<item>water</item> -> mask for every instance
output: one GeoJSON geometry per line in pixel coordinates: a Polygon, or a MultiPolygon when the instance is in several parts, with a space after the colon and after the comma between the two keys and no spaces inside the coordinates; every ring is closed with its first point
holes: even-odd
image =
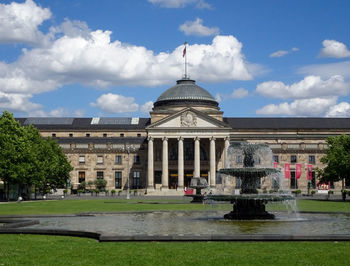
{"type": "Polygon", "coordinates": [[[210,234],[225,235],[248,234],[271,234],[294,235],[305,235],[350,234],[350,215],[340,214],[303,214],[298,218],[291,216],[286,212],[273,212],[276,216],[275,220],[235,221],[222,219],[225,211],[178,211],[174,212],[158,212],[136,213],[108,214],[102,214],[85,217],[61,217],[39,218],[40,224],[26,227],[26,228],[59,229],[76,230],[94,232],[115,234],[124,236],[145,234],[150,235],[206,235],[210,234]]]}

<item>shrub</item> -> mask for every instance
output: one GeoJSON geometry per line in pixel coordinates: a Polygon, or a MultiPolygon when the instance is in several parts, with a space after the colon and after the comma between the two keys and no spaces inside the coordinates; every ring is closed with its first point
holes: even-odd
{"type": "Polygon", "coordinates": [[[313,195],[317,192],[314,190],[313,190],[311,191],[311,195],[313,195]]]}
{"type": "Polygon", "coordinates": [[[114,190],[113,188],[111,191],[112,196],[114,196],[116,192],[115,188],[114,190]]]}
{"type": "Polygon", "coordinates": [[[328,191],[328,195],[334,194],[334,191],[330,190],[328,191]]]}
{"type": "Polygon", "coordinates": [[[103,179],[99,179],[95,180],[94,184],[96,185],[96,189],[97,189],[101,191],[105,190],[106,184],[107,186],[107,181],[103,179]]]}
{"type": "Polygon", "coordinates": [[[65,194],[69,193],[68,192],[68,189],[64,189],[63,192],[65,194]]]}
{"type": "Polygon", "coordinates": [[[267,191],[264,187],[263,192],[265,195],[267,192],[267,191]]]}
{"type": "Polygon", "coordinates": [[[274,191],[275,190],[271,189],[269,191],[270,195],[272,193],[274,193],[274,191]]]}

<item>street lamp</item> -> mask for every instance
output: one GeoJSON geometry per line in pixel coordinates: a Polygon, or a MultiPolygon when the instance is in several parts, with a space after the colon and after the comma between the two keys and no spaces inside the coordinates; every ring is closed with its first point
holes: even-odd
{"type": "Polygon", "coordinates": [[[127,144],[125,147],[125,151],[126,151],[128,155],[127,164],[127,194],[126,199],[130,199],[130,153],[131,151],[135,151],[135,147],[136,146],[132,145],[127,144]]]}

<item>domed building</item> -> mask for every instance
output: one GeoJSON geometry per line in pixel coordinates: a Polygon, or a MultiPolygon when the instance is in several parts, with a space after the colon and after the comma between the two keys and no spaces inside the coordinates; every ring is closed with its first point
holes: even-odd
{"type": "MultiPolygon", "coordinates": [[[[204,177],[214,193],[221,181],[216,175],[219,169],[224,168],[227,150],[231,141],[245,141],[257,143],[267,143],[272,150],[276,167],[283,169],[287,163],[290,167],[290,178],[285,180],[283,188],[307,190],[308,184],[307,176],[312,175],[311,187],[316,189],[315,168],[324,166],[319,162],[325,151],[325,138],[342,134],[350,134],[350,118],[244,118],[224,117],[215,98],[205,89],[197,85],[194,80],[186,78],[177,81],[176,85],[164,91],[155,102],[149,118],[112,118],[108,117],[80,118],[17,118],[22,125],[33,125],[39,129],[43,137],[53,137],[57,140],[74,168],[71,173],[70,186],[74,194],[82,184],[104,178],[107,182],[106,190],[125,190],[129,187],[150,195],[183,195],[185,187],[189,186],[192,177],[204,177]],[[301,167],[301,178],[296,178],[296,167],[298,163],[301,167]]],[[[263,181],[260,185],[260,189],[269,189],[270,184],[263,181]]],[[[341,183],[328,185],[336,190],[341,190],[341,183]]],[[[237,162],[243,159],[236,157],[237,162]]]]}

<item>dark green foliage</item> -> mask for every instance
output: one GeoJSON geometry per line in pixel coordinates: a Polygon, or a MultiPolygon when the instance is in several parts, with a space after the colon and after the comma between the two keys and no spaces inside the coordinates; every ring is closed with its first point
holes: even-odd
{"type": "Polygon", "coordinates": [[[327,166],[323,169],[317,169],[317,175],[320,179],[321,182],[335,181],[335,182],[343,179],[348,180],[350,179],[350,135],[343,135],[335,137],[328,137],[326,141],[329,147],[326,150],[326,156],[322,157],[321,162],[327,166]]]}
{"type": "Polygon", "coordinates": [[[103,179],[96,179],[98,180],[94,180],[96,181],[94,182],[97,189],[101,191],[104,191],[107,184],[107,181],[103,179]]]}
{"type": "Polygon", "coordinates": [[[50,138],[44,139],[41,137],[39,131],[31,125],[24,127],[19,124],[9,112],[5,111],[0,118],[0,178],[4,181],[6,185],[16,184],[20,188],[33,186],[41,192],[44,193],[51,189],[63,188],[69,178],[69,173],[72,168],[58,144],[50,138]]]}

